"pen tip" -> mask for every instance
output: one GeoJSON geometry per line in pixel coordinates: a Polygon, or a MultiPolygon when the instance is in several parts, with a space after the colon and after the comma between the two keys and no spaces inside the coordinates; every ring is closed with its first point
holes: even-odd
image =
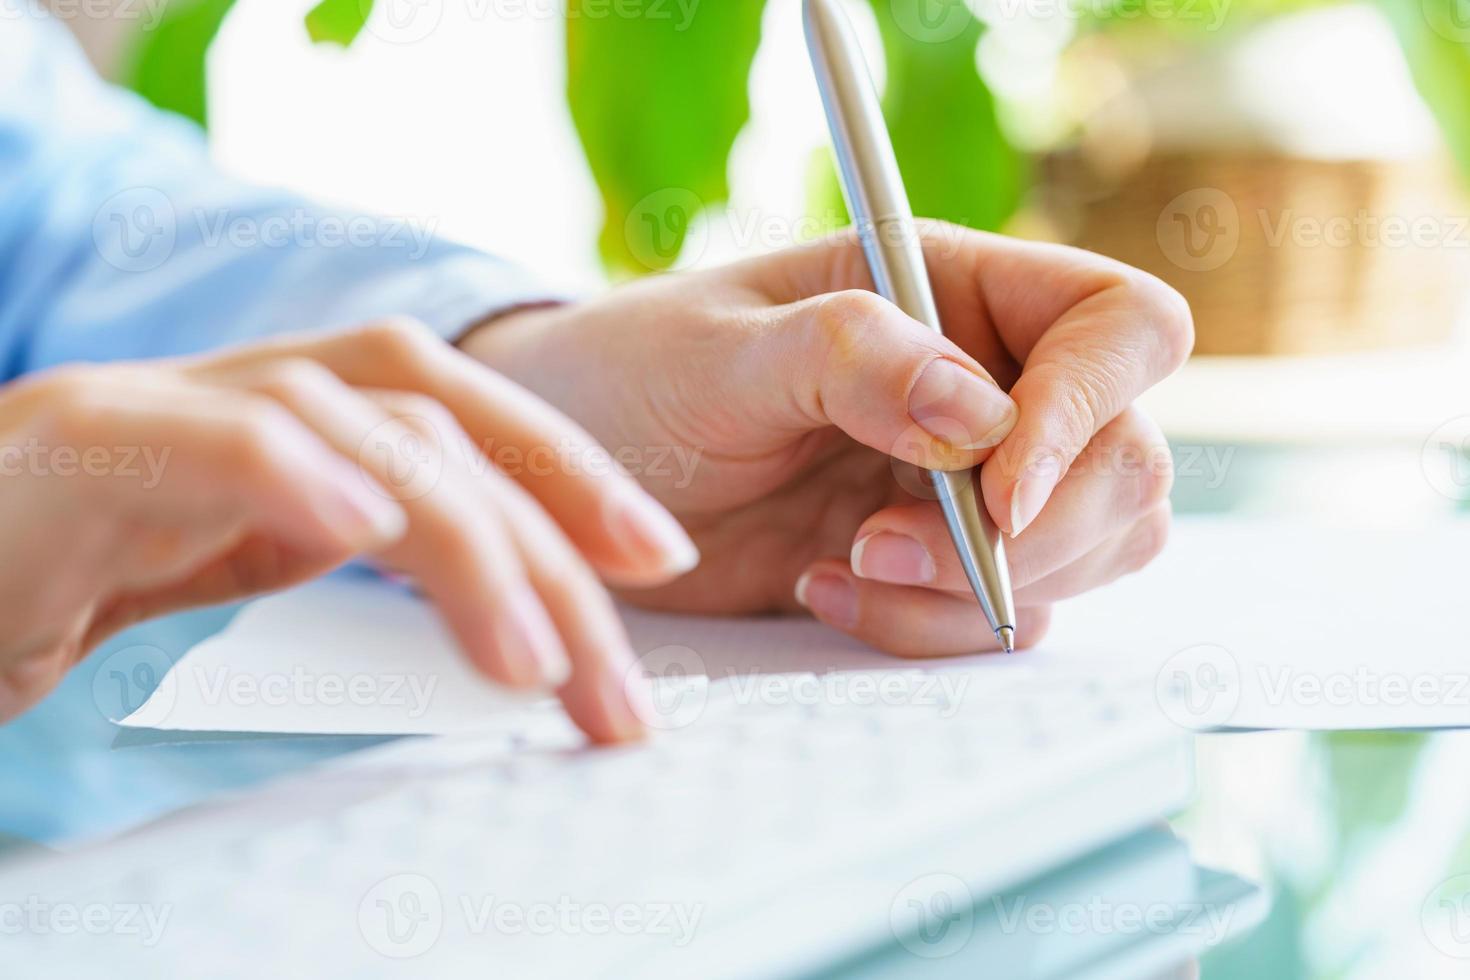
{"type": "Polygon", "coordinates": [[[1014,652],[1014,629],[1010,626],[1001,626],[994,631],[1005,653],[1009,654],[1014,652]]]}

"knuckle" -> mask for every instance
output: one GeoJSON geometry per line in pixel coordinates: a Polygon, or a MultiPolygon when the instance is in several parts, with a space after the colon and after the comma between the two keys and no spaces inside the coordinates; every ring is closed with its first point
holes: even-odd
{"type": "Polygon", "coordinates": [[[81,368],[67,368],[48,373],[48,377],[37,379],[31,383],[32,392],[40,401],[42,415],[47,421],[47,427],[52,436],[62,443],[73,444],[95,439],[99,430],[107,425],[112,413],[106,399],[102,394],[94,371],[81,368]]]}
{"type": "Polygon", "coordinates": [[[323,388],[336,382],[336,376],[321,364],[307,357],[290,357],[269,365],[266,374],[265,389],[291,400],[315,397],[323,388]]]}
{"type": "Polygon", "coordinates": [[[390,317],[368,324],[358,330],[359,339],[380,357],[403,363],[411,367],[422,361],[439,342],[438,337],[421,321],[408,317],[390,317]]]}
{"type": "Polygon", "coordinates": [[[112,416],[112,401],[109,396],[109,381],[116,377],[88,364],[67,364],[16,382],[14,391],[24,401],[29,400],[37,409],[38,416],[47,421],[51,434],[61,441],[93,438],[112,416]]]}
{"type": "Polygon", "coordinates": [[[1134,270],[1130,276],[1128,289],[1137,297],[1139,307],[1148,311],[1155,326],[1160,344],[1160,355],[1167,373],[1171,373],[1183,364],[1192,351],[1194,343],[1194,328],[1192,312],[1186,299],[1175,289],[1154,275],[1134,270]]]}
{"type": "Polygon", "coordinates": [[[453,415],[436,398],[416,392],[398,392],[382,401],[384,409],[397,420],[412,427],[420,428],[427,427],[438,431],[441,436],[448,436],[458,424],[453,415]]]}
{"type": "Polygon", "coordinates": [[[1064,450],[1075,453],[1085,447],[1097,431],[1103,418],[1104,383],[1098,377],[1098,370],[1092,366],[1079,363],[1065,369],[1059,369],[1053,387],[1058,403],[1054,417],[1061,430],[1064,450]]]}
{"type": "Polygon", "coordinates": [[[606,593],[599,580],[585,561],[568,547],[562,548],[547,548],[545,554],[537,560],[536,585],[549,607],[558,609],[591,608],[601,609],[606,593]]]}
{"type": "Polygon", "coordinates": [[[865,329],[887,315],[889,304],[875,293],[859,289],[850,289],[834,293],[822,298],[815,312],[814,323],[822,339],[829,342],[847,340],[856,331],[865,329]]]}
{"type": "Polygon", "coordinates": [[[1141,506],[1145,509],[1155,508],[1169,499],[1174,480],[1174,470],[1172,460],[1166,446],[1150,446],[1143,449],[1141,466],[1139,470],[1139,497],[1141,506]]]}
{"type": "Polygon", "coordinates": [[[1163,551],[1167,543],[1171,526],[1171,509],[1165,504],[1155,508],[1137,524],[1125,550],[1124,565],[1127,572],[1136,572],[1147,566],[1163,551]]]}
{"type": "MultiPolygon", "coordinates": [[[[399,425],[419,439],[419,450],[436,456],[446,465],[458,469],[460,463],[478,462],[475,455],[480,451],[452,414],[432,397],[418,395],[411,395],[398,400],[386,408],[389,416],[388,425],[399,425]]],[[[488,467],[476,467],[477,471],[490,475],[488,467]]]]}
{"type": "Polygon", "coordinates": [[[412,502],[411,533],[432,556],[434,564],[467,581],[484,577],[487,573],[495,577],[505,574],[511,566],[512,555],[497,524],[491,515],[472,505],[466,496],[440,484],[412,502]]]}
{"type": "Polygon", "coordinates": [[[229,456],[237,462],[251,469],[264,470],[273,468],[278,460],[281,447],[293,423],[293,416],[273,402],[263,399],[249,401],[235,417],[226,438],[226,447],[229,456]]]}
{"type": "Polygon", "coordinates": [[[1174,480],[1174,466],[1168,443],[1159,427],[1145,413],[1130,407],[1102,431],[1095,443],[1114,460],[1108,471],[1129,480],[1135,492],[1136,513],[1144,513],[1153,509],[1168,499],[1174,480]]]}

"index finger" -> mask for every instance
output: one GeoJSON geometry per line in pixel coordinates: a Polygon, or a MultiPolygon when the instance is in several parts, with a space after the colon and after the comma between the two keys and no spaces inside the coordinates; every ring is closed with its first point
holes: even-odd
{"type": "MultiPolygon", "coordinates": [[[[1104,256],[1071,247],[1024,241],[937,222],[920,222],[925,258],[945,336],[978,360],[1008,392],[1019,408],[1018,420],[983,468],[982,487],[987,507],[1000,527],[1014,535],[1031,522],[1090,438],[1148,388],[1178,368],[1193,346],[1192,317],[1183,298],[1159,279],[1104,256]]],[[[751,261],[746,266],[748,283],[777,303],[836,289],[872,286],[858,235],[850,229],[813,244],[751,261]]]]}
{"type": "MultiPolygon", "coordinates": [[[[1024,240],[921,218],[916,225],[945,336],[981,362],[1004,386],[1013,383],[1038,341],[1069,310],[1096,295],[1119,288],[1145,291],[1154,287],[1173,293],[1156,279],[1115,260],[1075,247],[1024,240]]],[[[819,294],[859,288],[875,289],[857,231],[849,228],[807,244],[751,259],[736,266],[739,280],[774,304],[791,303],[819,294]]]]}

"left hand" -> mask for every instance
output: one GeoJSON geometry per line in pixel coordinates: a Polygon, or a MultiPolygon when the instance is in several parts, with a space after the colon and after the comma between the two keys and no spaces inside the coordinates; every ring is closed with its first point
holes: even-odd
{"type": "Polygon", "coordinates": [[[622,287],[585,304],[516,312],[467,337],[461,346],[568,412],[624,462],[688,529],[704,557],[698,569],[666,586],[625,594],[640,605],[696,612],[743,613],[807,608],[825,622],[900,656],[949,654],[997,648],[958,565],[937,504],[912,466],[953,469],[985,462],[981,484],[987,509],[1007,534],[1021,645],[1034,644],[1044,632],[1050,604],[1137,569],[1159,552],[1167,533],[1172,470],[1160,431],[1131,404],[1142,391],[1178,368],[1192,347],[1192,323],[1186,303],[1160,280],[1093,253],[925,223],[926,256],[946,336],[938,335],[875,294],[860,246],[852,233],[714,270],[662,276],[622,287]]]}

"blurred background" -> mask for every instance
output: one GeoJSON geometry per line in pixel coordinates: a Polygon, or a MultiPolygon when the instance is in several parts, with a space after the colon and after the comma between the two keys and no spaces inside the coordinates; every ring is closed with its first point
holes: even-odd
{"type": "MultiPolygon", "coordinates": [[[[1175,446],[1177,512],[1396,526],[1453,518],[1470,497],[1470,357],[1463,339],[1470,275],[1470,2],[1464,0],[854,0],[851,11],[868,46],[916,212],[980,228],[1081,245],[1147,268],[1188,297],[1199,329],[1196,357],[1146,401],[1175,446]]],[[[215,156],[227,171],[338,203],[412,219],[445,235],[512,258],[572,290],[784,247],[845,224],[794,0],[51,0],[105,75],[207,126],[215,156]]],[[[1200,802],[1177,823],[1202,858],[1269,881],[1277,899],[1270,922],[1249,942],[1206,961],[1206,978],[1463,976],[1468,963],[1426,936],[1426,909],[1441,884],[1470,866],[1470,744],[1459,734],[1262,734],[1201,737],[1200,802]]]]}

